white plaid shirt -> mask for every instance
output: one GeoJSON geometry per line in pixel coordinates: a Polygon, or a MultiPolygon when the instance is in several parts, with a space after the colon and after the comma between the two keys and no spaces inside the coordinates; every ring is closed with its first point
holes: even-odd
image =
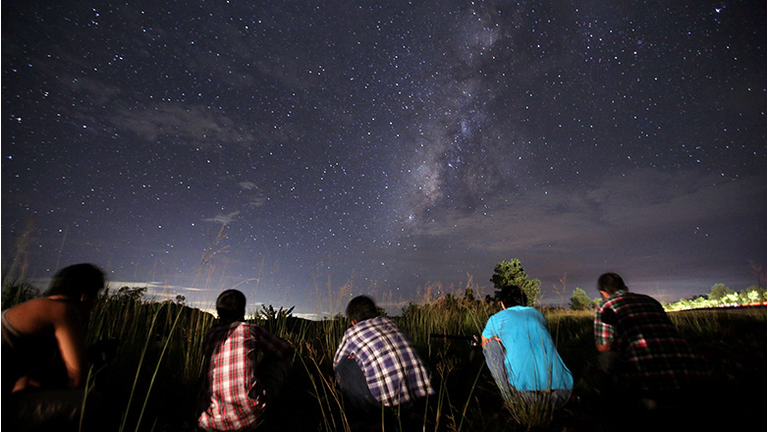
{"type": "Polygon", "coordinates": [[[399,405],[434,393],[429,380],[428,372],[409,339],[391,320],[385,317],[376,317],[358,323],[346,331],[334,358],[334,368],[344,358],[353,357],[362,370],[372,396],[386,406],[399,405]]]}

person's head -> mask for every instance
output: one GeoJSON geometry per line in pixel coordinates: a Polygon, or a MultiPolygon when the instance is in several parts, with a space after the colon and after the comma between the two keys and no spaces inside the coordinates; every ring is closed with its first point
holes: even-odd
{"type": "Polygon", "coordinates": [[[246,300],[245,296],[240,290],[230,289],[222,292],[218,297],[216,303],[217,313],[221,321],[232,321],[243,320],[245,316],[246,300]]]}
{"type": "Polygon", "coordinates": [[[598,291],[611,295],[615,293],[620,290],[628,290],[622,278],[618,274],[614,273],[605,273],[598,278],[597,287],[598,291]]]}
{"type": "Polygon", "coordinates": [[[497,297],[503,304],[504,308],[507,308],[517,306],[528,306],[528,301],[527,296],[523,290],[519,287],[515,285],[507,285],[502,287],[497,297]]]}
{"type": "Polygon", "coordinates": [[[91,300],[95,301],[100,290],[104,289],[105,283],[104,271],[92,264],[84,263],[69,266],[62,269],[57,272],[52,279],[46,295],[51,296],[59,295],[68,297],[74,300],[91,300]]]}
{"type": "Polygon", "coordinates": [[[346,315],[354,324],[369,319],[374,318],[378,316],[378,311],[375,302],[369,297],[360,295],[354,298],[348,303],[346,310],[346,315]]]}

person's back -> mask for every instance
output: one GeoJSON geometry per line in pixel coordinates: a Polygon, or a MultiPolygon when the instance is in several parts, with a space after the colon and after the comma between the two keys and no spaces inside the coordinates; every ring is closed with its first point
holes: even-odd
{"type": "Polygon", "coordinates": [[[408,336],[390,319],[379,315],[375,302],[367,296],[357,296],[348,303],[346,313],[352,324],[346,331],[335,354],[333,362],[337,380],[345,397],[355,413],[369,413],[382,407],[406,407],[406,411],[416,403],[421,403],[429,395],[434,393],[430,383],[428,371],[408,336]]]}
{"type": "Polygon", "coordinates": [[[60,296],[54,296],[31,300],[4,311],[2,315],[3,375],[3,394],[30,386],[45,388],[75,388],[80,386],[86,369],[84,354],[84,331],[80,309],[75,302],[60,296]],[[66,328],[69,333],[61,336],[65,343],[62,354],[55,330],[62,334],[66,328]]]}
{"type": "Polygon", "coordinates": [[[503,286],[497,294],[502,310],[490,317],[481,335],[482,346],[487,365],[506,403],[526,403],[534,407],[542,400],[550,401],[555,408],[562,407],[570,398],[573,385],[573,377],[559,355],[549,333],[544,316],[538,310],[527,306],[527,297],[520,287],[513,285],[503,286]]]}
{"type": "Polygon", "coordinates": [[[369,388],[374,398],[386,406],[394,406],[427,396],[431,391],[427,370],[416,353],[409,338],[387,317],[375,317],[358,323],[346,331],[334,359],[335,366],[346,355],[353,353],[366,379],[369,388]]]}
{"type": "Polygon", "coordinates": [[[210,403],[199,419],[200,425],[215,430],[224,430],[229,431],[246,429],[258,423],[266,403],[257,387],[261,384],[255,379],[256,361],[254,347],[258,344],[255,332],[261,329],[241,321],[215,326],[207,334],[204,343],[204,347],[209,363],[207,378],[210,403]]]}
{"type": "Polygon", "coordinates": [[[204,341],[204,351],[207,361],[198,423],[204,431],[239,431],[252,430],[264,421],[263,415],[271,400],[278,392],[287,371],[293,349],[287,342],[273,335],[260,326],[244,322],[246,296],[236,290],[225,290],[216,301],[220,321],[209,330],[204,341]],[[261,361],[256,357],[261,353],[261,361]]]}
{"type": "MultiPolygon", "coordinates": [[[[40,429],[54,425],[61,430],[74,426],[79,419],[85,396],[84,387],[88,369],[85,342],[85,325],[98,297],[98,293],[104,286],[104,273],[98,268],[90,264],[77,264],[59,270],[53,278],[45,297],[31,300],[12,307],[2,312],[2,340],[3,360],[2,385],[3,407],[3,425],[14,430],[40,429]]],[[[89,397],[90,406],[97,406],[95,400],[89,397]]]]}
{"type": "Polygon", "coordinates": [[[523,306],[513,306],[505,309],[492,316],[487,323],[484,334],[487,338],[497,336],[506,350],[505,364],[509,372],[510,383],[519,391],[532,391],[573,388],[573,377],[559,355],[547,327],[544,316],[535,308],[523,306]]]}
{"type": "Polygon", "coordinates": [[[620,353],[622,360],[616,371],[627,379],[630,386],[645,390],[677,390],[696,383],[706,372],[702,359],[693,353],[685,340],[680,335],[659,302],[646,295],[619,290],[600,302],[596,310],[595,325],[596,336],[601,337],[600,332],[612,332],[611,350],[620,353]]]}

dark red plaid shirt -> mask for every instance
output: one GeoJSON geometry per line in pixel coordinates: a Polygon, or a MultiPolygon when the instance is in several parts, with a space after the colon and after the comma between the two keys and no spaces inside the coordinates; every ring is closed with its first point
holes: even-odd
{"type": "Polygon", "coordinates": [[[291,352],[290,345],[285,341],[273,335],[260,326],[243,322],[234,322],[230,324],[214,326],[207,334],[203,345],[208,360],[207,375],[207,387],[210,403],[198,419],[199,424],[205,428],[221,431],[233,431],[245,429],[257,425],[261,412],[266,408],[263,400],[258,396],[263,394],[263,389],[255,375],[258,353],[283,358],[291,352]]]}
{"type": "Polygon", "coordinates": [[[692,352],[687,343],[680,335],[659,302],[649,296],[625,291],[618,291],[597,305],[594,323],[595,339],[597,344],[610,344],[611,350],[621,353],[623,361],[620,372],[641,389],[660,390],[680,389],[707,374],[703,360],[692,352]]]}

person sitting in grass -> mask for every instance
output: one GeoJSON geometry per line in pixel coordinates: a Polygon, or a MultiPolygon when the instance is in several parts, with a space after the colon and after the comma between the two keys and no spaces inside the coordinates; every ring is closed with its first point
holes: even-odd
{"type": "MultiPolygon", "coordinates": [[[[105,286],[104,272],[92,264],[77,264],[62,269],[55,274],[45,296],[16,305],[2,312],[2,425],[4,430],[77,430],[85,397],[85,386],[88,373],[88,353],[85,347],[86,334],[85,329],[91,312],[97,303],[98,294],[105,286]]],[[[86,405],[88,413],[98,412],[99,398],[94,394],[90,394],[86,405]]]]}
{"type": "Polygon", "coordinates": [[[288,342],[273,335],[260,326],[244,322],[245,317],[246,297],[241,291],[230,289],[221,293],[215,302],[219,320],[206,335],[204,342],[204,350],[207,361],[201,398],[201,413],[198,418],[198,424],[204,431],[251,431],[261,424],[266,409],[281,387],[291,361],[293,349],[288,342]],[[261,361],[256,357],[262,353],[261,361]]]}
{"type": "Polygon", "coordinates": [[[557,408],[562,407],[570,398],[573,385],[573,376],[559,355],[548,331],[545,319],[541,312],[532,307],[527,307],[527,297],[520,287],[510,285],[502,288],[498,295],[502,310],[490,317],[481,335],[481,342],[487,365],[508,406],[515,404],[540,404],[557,408]]]}
{"type": "Polygon", "coordinates": [[[408,336],[390,319],[379,315],[375,302],[367,296],[359,296],[352,299],[347,305],[346,314],[353,325],[346,330],[334,357],[333,363],[337,381],[345,398],[351,403],[353,414],[372,414],[383,407],[402,407],[407,409],[417,402],[422,402],[429,395],[434,394],[427,369],[408,336]]]}
{"type": "Polygon", "coordinates": [[[708,372],[703,359],[692,352],[685,339],[681,337],[659,302],[647,295],[629,292],[621,276],[615,273],[605,273],[599,277],[597,284],[602,300],[595,309],[594,330],[596,347],[599,352],[599,365],[608,377],[607,391],[611,391],[617,396],[629,396],[646,409],[656,409],[659,404],[674,406],[690,399],[696,388],[701,385],[708,372]]]}

